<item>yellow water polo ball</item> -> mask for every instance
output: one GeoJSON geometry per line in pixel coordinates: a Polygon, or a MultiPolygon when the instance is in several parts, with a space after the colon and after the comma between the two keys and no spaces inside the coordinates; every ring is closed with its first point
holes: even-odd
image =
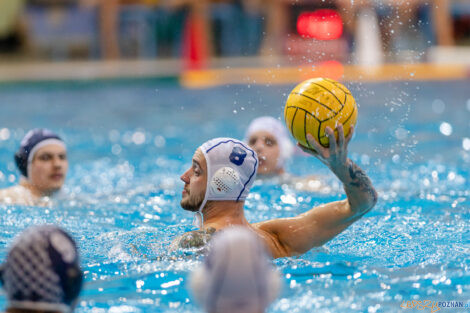
{"type": "Polygon", "coordinates": [[[338,82],[327,78],[314,78],[305,81],[299,84],[291,91],[286,102],[284,114],[286,125],[293,136],[300,144],[306,147],[314,148],[307,143],[306,137],[309,132],[323,147],[329,147],[329,140],[325,132],[327,125],[335,131],[336,138],[338,138],[336,127],[342,123],[346,138],[349,134],[351,126],[355,125],[357,121],[357,105],[351,93],[345,86],[338,82]]]}

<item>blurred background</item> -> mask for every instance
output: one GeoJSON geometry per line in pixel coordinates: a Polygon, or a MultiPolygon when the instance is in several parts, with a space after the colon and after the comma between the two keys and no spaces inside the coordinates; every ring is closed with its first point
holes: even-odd
{"type": "MultiPolygon", "coordinates": [[[[70,152],[70,171],[64,192],[71,196],[56,206],[42,210],[16,206],[0,206],[0,260],[6,256],[8,243],[24,227],[39,223],[57,223],[72,232],[80,247],[86,284],[76,312],[144,312],[181,313],[198,312],[186,289],[187,277],[196,263],[191,254],[172,255],[167,247],[178,234],[192,230],[192,214],[178,210],[183,183],[178,178],[189,166],[196,146],[215,135],[242,138],[251,119],[266,114],[282,119],[285,101],[291,89],[304,79],[320,76],[341,80],[350,89],[359,106],[359,122],[349,156],[369,174],[381,197],[375,209],[336,239],[302,257],[278,261],[287,288],[268,312],[393,312],[397,312],[403,300],[467,301],[470,293],[468,236],[470,217],[470,0],[235,0],[231,1],[185,0],[0,0],[0,189],[18,184],[19,176],[12,157],[25,133],[33,127],[48,127],[65,138],[70,152]]],[[[297,154],[288,166],[293,175],[317,174],[333,187],[328,194],[312,194],[274,183],[256,185],[246,206],[249,221],[295,216],[318,204],[342,199],[344,193],[336,178],[319,161],[297,154]]],[[[7,299],[0,293],[0,312],[7,299]]]]}
{"type": "Polygon", "coordinates": [[[328,72],[338,72],[337,78],[344,74],[343,65],[358,65],[370,68],[392,63],[470,64],[470,0],[213,0],[1,0],[0,5],[0,79],[4,80],[33,78],[35,74],[45,76],[51,68],[40,69],[15,67],[17,64],[72,61],[87,61],[81,67],[70,69],[57,67],[54,73],[69,71],[72,76],[81,75],[86,78],[98,76],[138,76],[173,75],[186,70],[197,70],[211,68],[274,66],[279,67],[306,65],[325,66],[328,72]],[[107,63],[106,67],[96,68],[96,63],[107,63]],[[120,68],[119,74],[112,72],[120,68]]]}

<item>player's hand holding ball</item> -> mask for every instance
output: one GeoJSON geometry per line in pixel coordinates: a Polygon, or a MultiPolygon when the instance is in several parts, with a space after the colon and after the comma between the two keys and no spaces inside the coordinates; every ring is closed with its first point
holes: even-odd
{"type": "Polygon", "coordinates": [[[316,78],[302,82],[294,88],[288,97],[284,111],[286,126],[304,151],[317,157],[338,175],[342,176],[348,162],[347,153],[347,146],[352,137],[357,119],[357,106],[354,99],[348,89],[341,84],[330,79],[316,78]]]}

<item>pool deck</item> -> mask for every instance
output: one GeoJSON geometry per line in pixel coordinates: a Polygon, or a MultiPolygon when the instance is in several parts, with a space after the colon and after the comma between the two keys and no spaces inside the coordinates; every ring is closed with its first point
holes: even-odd
{"type": "Polygon", "coordinates": [[[349,82],[357,81],[368,82],[377,82],[401,80],[458,80],[470,78],[470,64],[425,63],[409,64],[386,64],[379,66],[368,66],[346,65],[333,61],[313,64],[295,65],[283,64],[282,60],[261,58],[231,58],[214,60],[204,69],[185,69],[185,64],[179,60],[136,60],[102,61],[48,62],[36,62],[8,63],[0,64],[0,83],[13,82],[62,81],[74,81],[147,78],[173,78],[180,81],[181,85],[190,88],[203,88],[231,84],[260,84],[264,85],[287,84],[293,84],[309,78],[326,76],[338,80],[349,82]]]}

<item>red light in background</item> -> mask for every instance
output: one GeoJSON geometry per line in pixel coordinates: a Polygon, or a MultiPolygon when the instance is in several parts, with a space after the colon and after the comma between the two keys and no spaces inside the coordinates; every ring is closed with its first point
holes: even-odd
{"type": "Polygon", "coordinates": [[[300,14],[297,20],[297,31],[301,36],[306,37],[314,38],[320,40],[329,40],[338,39],[342,34],[343,29],[343,25],[341,17],[335,10],[327,9],[321,9],[313,12],[304,12],[300,14]]]}

